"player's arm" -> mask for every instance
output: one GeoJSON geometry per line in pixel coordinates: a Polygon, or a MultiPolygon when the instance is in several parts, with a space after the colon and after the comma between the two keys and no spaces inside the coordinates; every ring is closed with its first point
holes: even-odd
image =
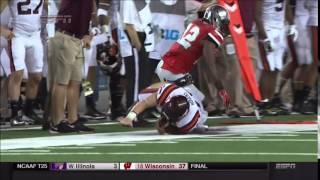
{"type": "Polygon", "coordinates": [[[92,27],[96,27],[98,24],[97,9],[97,5],[95,0],[92,0],[93,6],[91,7],[93,7],[91,15],[91,19],[92,27]]]}
{"type": "Polygon", "coordinates": [[[132,45],[134,47],[135,47],[139,52],[142,47],[142,43],[141,43],[137,32],[133,23],[136,21],[132,18],[136,15],[136,11],[133,9],[131,8],[134,8],[132,3],[134,2],[132,1],[123,1],[123,15],[122,13],[123,22],[125,25],[125,27],[124,27],[127,32],[132,45]]]}
{"type": "MultiPolygon", "coordinates": [[[[3,38],[4,37],[9,40],[10,39],[13,37],[13,34],[11,30],[3,26],[0,26],[0,34],[3,38]]],[[[1,0],[0,7],[1,8],[0,11],[1,13],[9,4],[9,0],[3,0],[2,2],[1,0]]]]}
{"type": "Polygon", "coordinates": [[[214,83],[217,89],[220,90],[224,89],[224,87],[222,81],[218,78],[217,73],[216,67],[215,65],[209,65],[207,60],[214,61],[214,63],[212,64],[216,64],[216,60],[215,56],[216,56],[215,52],[219,51],[219,50],[216,45],[212,43],[212,42],[208,40],[204,40],[203,43],[203,56],[206,60],[203,62],[206,63],[208,68],[210,68],[210,71],[213,72],[214,76],[210,76],[211,79],[214,83]]]}
{"type": "Polygon", "coordinates": [[[126,31],[127,31],[132,44],[138,51],[140,50],[142,46],[140,41],[138,35],[137,31],[135,29],[133,24],[126,24],[125,27],[126,31]]]}
{"type": "Polygon", "coordinates": [[[153,94],[149,96],[149,97],[142,101],[140,101],[135,105],[134,106],[127,115],[127,116],[119,120],[121,125],[132,127],[133,127],[133,122],[139,114],[140,114],[145,110],[149,108],[155,107],[157,104],[157,93],[153,93],[153,94]]]}
{"type": "Polygon", "coordinates": [[[9,29],[5,27],[1,26],[0,27],[0,35],[8,40],[9,40],[14,36],[13,32],[9,29]]]}
{"type": "Polygon", "coordinates": [[[266,33],[262,16],[263,6],[263,1],[265,0],[257,0],[254,7],[254,21],[255,21],[258,32],[259,43],[262,43],[264,47],[266,52],[270,52],[273,51],[272,46],[271,48],[271,43],[266,33]]]}
{"type": "MultiPolygon", "coordinates": [[[[222,99],[225,106],[226,107],[228,107],[230,104],[230,97],[225,89],[225,88],[220,78],[218,78],[219,76],[215,65],[209,64],[208,61],[209,63],[208,58],[210,61],[214,61],[214,63],[212,64],[216,64],[216,59],[215,57],[216,55],[214,51],[218,51],[218,50],[215,44],[208,40],[204,40],[203,43],[203,57],[207,59],[206,60],[202,62],[206,63],[207,67],[209,67],[211,72],[213,72],[214,76],[209,76],[209,77],[213,83],[214,82],[215,85],[218,91],[219,95],[222,99]]],[[[221,62],[224,63],[226,62],[221,62]]]]}
{"type": "Polygon", "coordinates": [[[263,0],[257,0],[255,4],[254,10],[255,14],[254,19],[257,27],[259,39],[266,39],[267,37],[266,31],[265,31],[262,17],[262,13],[263,7],[262,9],[263,4],[263,0]]]}
{"type": "Polygon", "coordinates": [[[289,25],[293,25],[294,24],[294,20],[293,9],[290,4],[290,1],[288,0],[284,2],[287,4],[285,4],[286,8],[285,9],[285,13],[286,21],[287,21],[289,25]]]}
{"type": "Polygon", "coordinates": [[[287,35],[292,38],[293,41],[296,41],[298,37],[298,30],[297,30],[295,25],[294,20],[293,8],[292,8],[289,0],[285,1],[286,4],[284,5],[286,6],[285,11],[285,17],[288,24],[287,29],[288,27],[287,31],[287,35]]]}

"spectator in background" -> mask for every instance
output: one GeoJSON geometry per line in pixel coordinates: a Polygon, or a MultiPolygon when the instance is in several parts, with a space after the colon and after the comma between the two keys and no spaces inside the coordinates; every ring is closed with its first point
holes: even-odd
{"type": "Polygon", "coordinates": [[[89,34],[89,21],[96,18],[96,2],[93,0],[79,0],[76,2],[72,0],[62,0],[60,6],[58,15],[64,17],[63,19],[58,19],[56,25],[56,32],[54,37],[50,40],[49,45],[48,65],[51,91],[51,105],[52,109],[51,114],[53,124],[49,131],[59,133],[63,133],[79,131],[91,131],[94,130],[90,128],[78,121],[78,112],[80,85],[81,80],[82,82],[83,58],[83,47],[90,48],[90,43],[92,38],[89,34]],[[65,108],[65,102],[67,105],[68,121],[64,120],[65,108]]]}
{"type": "MultiPolygon", "coordinates": [[[[149,5],[150,1],[136,0],[127,0],[120,2],[120,15],[124,24],[124,28],[130,41],[131,47],[131,52],[129,52],[127,56],[124,56],[125,68],[126,72],[127,84],[126,92],[127,108],[129,108],[137,99],[138,92],[151,84],[153,73],[149,59],[149,52],[154,50],[154,34],[152,30],[152,16],[149,5]]],[[[122,48],[130,48],[128,47],[119,47],[122,48]]]]}
{"type": "Polygon", "coordinates": [[[152,71],[155,71],[157,65],[163,55],[168,51],[171,46],[181,35],[185,29],[184,25],[184,21],[186,12],[186,3],[189,3],[190,1],[181,0],[177,1],[151,1],[150,6],[153,18],[152,19],[154,27],[156,38],[157,40],[155,46],[155,50],[149,53],[150,63],[151,67],[150,67],[152,71]]]}
{"type": "MultiPolygon", "coordinates": [[[[107,11],[98,8],[97,13],[99,20],[99,24],[95,24],[99,27],[96,27],[91,21],[90,30],[93,35],[94,35],[91,42],[91,47],[88,49],[84,48],[85,70],[85,74],[86,80],[85,84],[87,87],[91,87],[92,92],[85,92],[85,98],[86,112],[84,117],[89,119],[98,120],[105,119],[107,115],[97,110],[96,105],[97,98],[99,93],[99,78],[100,78],[98,70],[97,57],[97,45],[107,42],[110,35],[109,29],[107,25],[110,22],[106,15],[107,11]]],[[[103,5],[105,9],[109,9],[111,3],[107,2],[109,3],[103,5]]],[[[101,6],[97,1],[97,7],[101,6]]]]}

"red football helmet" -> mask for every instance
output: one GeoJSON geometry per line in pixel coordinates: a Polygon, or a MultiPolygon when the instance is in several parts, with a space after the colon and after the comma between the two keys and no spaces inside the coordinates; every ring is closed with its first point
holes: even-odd
{"type": "Polygon", "coordinates": [[[167,119],[172,122],[176,122],[180,120],[181,118],[182,117],[188,113],[190,105],[186,97],[181,95],[177,95],[179,96],[174,96],[170,98],[170,100],[163,105],[162,110],[163,115],[166,116],[167,119]]]}

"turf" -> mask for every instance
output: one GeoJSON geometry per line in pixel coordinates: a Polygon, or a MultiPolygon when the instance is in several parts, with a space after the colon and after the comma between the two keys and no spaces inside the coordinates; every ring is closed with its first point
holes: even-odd
{"type": "MultiPolygon", "coordinates": [[[[189,138],[160,140],[120,143],[80,145],[54,147],[34,148],[14,150],[2,150],[0,162],[17,161],[21,162],[26,161],[72,162],[124,162],[128,161],[139,162],[239,162],[317,162],[317,131],[311,131],[309,132],[295,132],[282,134],[228,135],[218,137],[212,136],[189,138]]],[[[1,140],[7,139],[39,137],[61,136],[61,135],[51,134],[46,131],[36,130],[16,130],[12,131],[1,131],[1,140]]],[[[265,117],[263,122],[295,123],[305,121],[316,121],[316,116],[295,115],[287,116],[265,117]]],[[[96,133],[138,131],[152,129],[154,128],[131,128],[122,127],[116,123],[112,125],[91,125],[96,129],[96,133]]],[[[207,124],[211,126],[225,125],[229,123],[237,124],[240,123],[256,123],[255,118],[243,118],[239,119],[210,119],[207,124]]],[[[107,135],[106,138],[112,138],[107,135]]]]}
{"type": "MultiPolygon", "coordinates": [[[[51,134],[47,131],[43,131],[38,129],[39,130],[22,130],[4,131],[0,131],[0,139],[24,138],[33,137],[38,137],[55,136],[66,135],[64,134],[51,134]]],[[[265,121],[271,121],[286,122],[309,121],[316,121],[316,116],[314,115],[292,115],[290,116],[273,116],[265,117],[260,120],[265,121]]],[[[125,132],[130,131],[143,130],[154,129],[153,127],[145,128],[131,128],[123,127],[117,124],[112,124],[114,125],[101,125],[97,126],[93,125],[91,127],[95,128],[95,133],[118,132],[125,132]]],[[[209,118],[206,124],[210,126],[224,125],[230,123],[260,123],[253,117],[249,117],[251,118],[231,118],[211,119],[209,118]]],[[[76,133],[69,133],[72,134],[78,134],[76,133]]]]}

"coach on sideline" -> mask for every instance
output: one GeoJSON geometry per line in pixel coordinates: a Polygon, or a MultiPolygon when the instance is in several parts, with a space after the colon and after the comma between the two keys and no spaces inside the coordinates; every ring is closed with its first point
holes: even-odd
{"type": "Polygon", "coordinates": [[[52,127],[50,128],[50,132],[61,133],[80,131],[91,131],[94,130],[90,128],[78,121],[78,112],[80,85],[82,80],[83,62],[84,62],[83,47],[90,48],[92,36],[89,35],[89,31],[90,19],[93,23],[96,22],[96,0],[61,0],[58,16],[56,23],[56,32],[54,37],[49,41],[49,54],[48,60],[49,78],[51,86],[51,115],[53,123],[52,127]],[[68,116],[68,120],[64,120],[65,110],[65,104],[66,104],[68,116]]]}

